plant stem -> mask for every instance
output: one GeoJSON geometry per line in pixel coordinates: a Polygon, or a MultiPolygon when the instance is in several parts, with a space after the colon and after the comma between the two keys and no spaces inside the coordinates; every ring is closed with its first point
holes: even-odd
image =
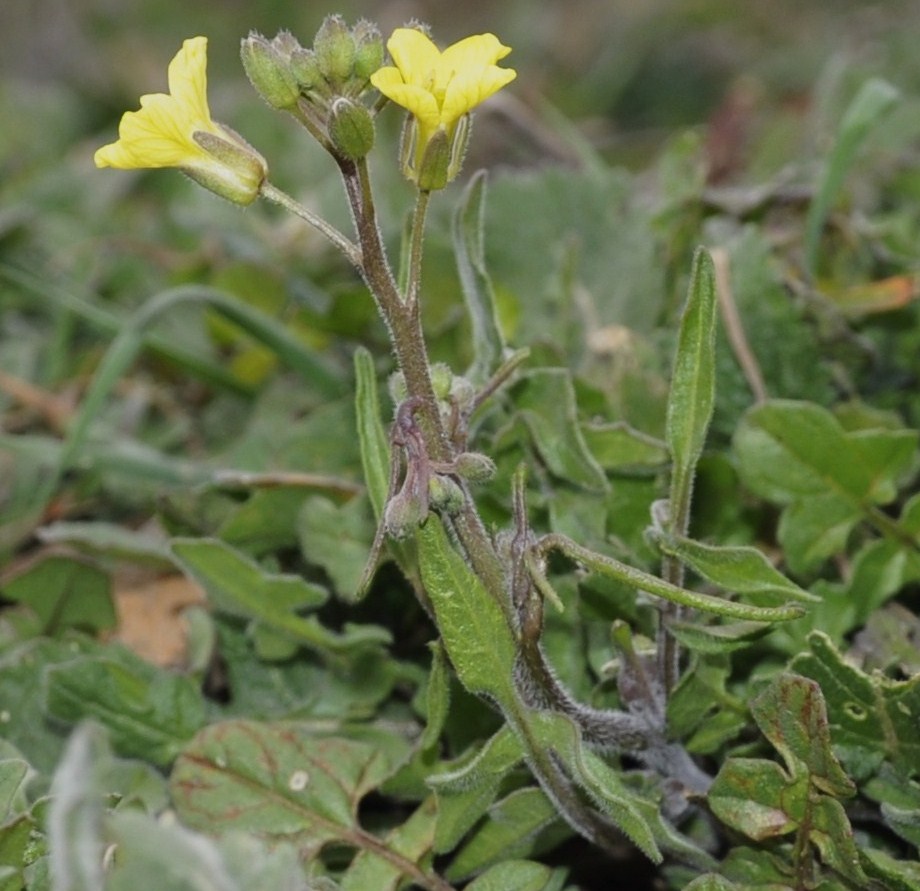
{"type": "MultiPolygon", "coordinates": [[[[682,618],[684,604],[674,602],[663,605],[660,611],[657,654],[658,658],[658,672],[666,695],[674,688],[679,677],[680,650],[677,642],[668,627],[671,622],[682,618]]],[[[672,473],[667,523],[669,534],[684,537],[688,532],[693,475],[685,468],[675,463],[672,473]]],[[[679,589],[683,588],[685,577],[683,564],[674,557],[666,555],[662,560],[662,576],[665,581],[679,589]]]]}
{"type": "Polygon", "coordinates": [[[362,266],[362,257],[360,249],[336,228],[314,213],[283,191],[267,181],[261,185],[260,193],[263,197],[283,207],[287,210],[305,221],[326,237],[330,242],[342,252],[353,266],[360,270],[362,266]]]}
{"type": "Polygon", "coordinates": [[[407,302],[411,305],[418,303],[419,292],[421,277],[421,264],[424,232],[428,206],[430,201],[430,191],[419,189],[413,216],[411,233],[408,276],[405,297],[407,302]]]}
{"type": "MultiPolygon", "coordinates": [[[[413,222],[413,247],[407,300],[400,294],[386,257],[377,223],[368,170],[365,161],[353,162],[340,160],[339,164],[355,220],[363,261],[362,273],[389,330],[396,357],[404,376],[409,397],[418,400],[416,415],[429,457],[433,462],[448,463],[454,458],[454,450],[443,423],[431,380],[428,356],[422,329],[420,300],[411,296],[418,289],[422,238],[428,200],[428,193],[420,193],[413,222]]],[[[474,570],[491,594],[501,606],[512,627],[510,608],[505,589],[505,573],[487,532],[468,494],[464,505],[451,520],[452,526],[474,570]]]]}

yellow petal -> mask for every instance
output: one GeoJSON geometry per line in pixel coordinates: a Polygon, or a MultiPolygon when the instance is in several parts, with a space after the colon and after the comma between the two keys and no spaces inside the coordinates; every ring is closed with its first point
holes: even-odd
{"type": "Polygon", "coordinates": [[[211,120],[207,97],[207,38],[199,36],[184,41],[181,49],[170,63],[168,70],[168,81],[170,93],[188,117],[200,123],[211,120]]]}
{"type": "Polygon", "coordinates": [[[488,33],[468,37],[447,48],[442,55],[442,64],[456,72],[493,65],[511,52],[511,48],[501,44],[495,35],[488,33]]]}
{"type": "Polygon", "coordinates": [[[470,111],[517,77],[514,69],[505,69],[492,65],[482,70],[460,70],[448,85],[441,110],[441,122],[450,127],[464,114],[470,111]]]}
{"type": "Polygon", "coordinates": [[[393,68],[378,70],[371,79],[374,86],[384,95],[392,101],[406,109],[418,119],[423,130],[437,129],[441,118],[440,110],[432,93],[419,86],[403,82],[397,70],[393,68]]]}
{"type": "Polygon", "coordinates": [[[410,28],[399,28],[394,31],[387,43],[387,48],[396,66],[406,83],[411,83],[421,87],[429,86],[440,63],[441,53],[427,35],[416,29],[410,28]]]}
{"type": "Polygon", "coordinates": [[[171,94],[149,94],[141,97],[139,111],[125,113],[120,123],[118,141],[97,151],[94,160],[97,165],[129,169],[189,166],[206,158],[207,154],[193,139],[194,132],[203,131],[220,134],[220,130],[210,117],[206,94],[207,38],[197,37],[186,41],[169,66],[168,77],[171,94]]]}

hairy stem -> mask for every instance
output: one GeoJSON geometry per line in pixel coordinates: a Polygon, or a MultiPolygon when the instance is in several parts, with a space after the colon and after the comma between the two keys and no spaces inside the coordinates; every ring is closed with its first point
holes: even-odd
{"type": "Polygon", "coordinates": [[[352,265],[361,271],[362,265],[362,259],[361,252],[357,246],[337,229],[333,226],[266,180],[262,185],[260,191],[261,196],[281,206],[306,222],[322,234],[336,247],[343,253],[352,265]]]}

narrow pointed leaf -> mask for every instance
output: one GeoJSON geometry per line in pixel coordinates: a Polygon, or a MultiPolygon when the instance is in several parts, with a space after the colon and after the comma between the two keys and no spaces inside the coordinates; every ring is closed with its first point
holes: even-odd
{"type": "Polygon", "coordinates": [[[872,131],[873,127],[896,105],[899,95],[898,90],[885,80],[874,78],[867,81],[853,99],[841,122],[834,147],[827,160],[814,198],[809,209],[805,230],[805,267],[810,276],[815,274],[821,235],[827,217],[862,144],[872,131]]]}
{"type": "Polygon", "coordinates": [[[674,464],[675,483],[692,479],[697,461],[702,451],[714,407],[715,379],[716,286],[713,262],[708,252],[700,247],[694,257],[686,306],[681,320],[666,419],[666,439],[674,464]]]}
{"type": "Polygon", "coordinates": [[[477,384],[484,383],[501,361],[505,346],[497,318],[492,284],[485,267],[483,230],[487,175],[482,169],[469,180],[453,219],[453,243],[461,286],[471,323],[474,354],[474,363],[469,372],[470,379],[477,384]]]}
{"type": "Polygon", "coordinates": [[[664,553],[677,558],[705,579],[728,591],[744,594],[812,602],[819,599],[787,578],[769,562],[764,554],[755,548],[743,546],[711,546],[684,537],[657,534],[654,541],[664,553]]]}

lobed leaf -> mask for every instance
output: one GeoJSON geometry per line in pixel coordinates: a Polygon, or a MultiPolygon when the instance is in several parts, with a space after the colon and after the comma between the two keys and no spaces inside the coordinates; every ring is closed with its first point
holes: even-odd
{"type": "Polygon", "coordinates": [[[171,542],[171,550],[181,568],[204,587],[216,608],[234,616],[257,621],[272,631],[282,634],[298,644],[306,646],[328,656],[337,656],[379,646],[390,642],[389,632],[379,626],[353,626],[340,633],[328,630],[313,616],[304,618],[296,613],[295,609],[314,609],[325,601],[328,595],[324,589],[298,576],[266,572],[246,556],[217,539],[176,538],[171,542]]]}
{"type": "Polygon", "coordinates": [[[49,667],[44,671],[42,697],[45,710],[52,718],[71,724],[93,717],[109,730],[114,747],[123,754],[143,758],[161,766],[171,763],[183,746],[205,722],[205,706],[200,690],[192,679],[163,671],[125,650],[110,646],[96,654],[87,654],[49,667]]]}
{"type": "Polygon", "coordinates": [[[850,774],[858,779],[865,778],[875,772],[882,761],[887,759],[902,774],[908,776],[916,774],[920,763],[920,737],[917,733],[917,722],[920,715],[920,674],[906,681],[894,681],[878,674],[869,675],[846,662],[824,633],[815,630],[807,637],[811,652],[798,655],[790,664],[793,670],[818,682],[826,699],[830,732],[836,752],[850,774]]]}
{"type": "Polygon", "coordinates": [[[176,760],[170,779],[170,789],[177,812],[188,826],[206,831],[245,830],[267,839],[296,841],[302,851],[315,852],[333,840],[360,847],[357,807],[362,797],[380,784],[392,768],[386,757],[372,745],[334,737],[317,737],[306,725],[294,722],[261,723],[239,720],[208,725],[187,745],[176,760]]]}

